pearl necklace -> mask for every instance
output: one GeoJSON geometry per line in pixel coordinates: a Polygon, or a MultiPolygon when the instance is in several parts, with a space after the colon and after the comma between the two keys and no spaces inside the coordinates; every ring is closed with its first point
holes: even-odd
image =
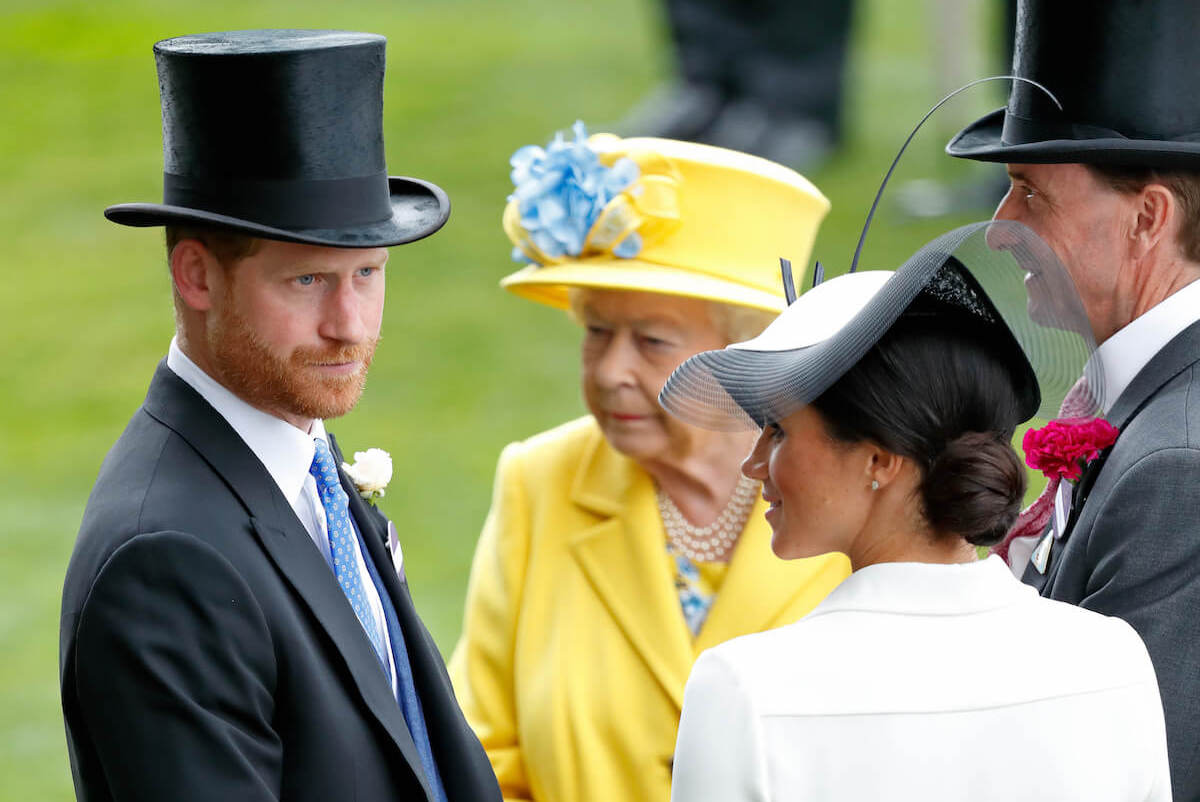
{"type": "Polygon", "coordinates": [[[661,488],[657,488],[657,501],[660,514],[670,544],[675,550],[694,562],[727,562],[734,547],[745,526],[758,493],[759,483],[743,475],[739,480],[729,501],[714,522],[706,526],[697,526],[686,519],[673,501],[661,488]]]}

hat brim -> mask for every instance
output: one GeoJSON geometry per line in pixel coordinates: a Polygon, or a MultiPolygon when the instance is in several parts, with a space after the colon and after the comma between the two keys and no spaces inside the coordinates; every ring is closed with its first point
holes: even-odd
{"type": "Polygon", "coordinates": [[[546,266],[530,265],[502,279],[500,285],[517,295],[556,308],[565,309],[569,307],[568,292],[570,287],[646,292],[695,298],[778,313],[787,305],[784,297],[716,276],[684,270],[634,258],[597,257],[546,266]]]}
{"type": "Polygon", "coordinates": [[[415,241],[434,233],[444,225],[450,214],[450,200],[441,188],[430,182],[408,177],[388,177],[392,216],[385,220],[356,227],[288,229],[271,226],[244,219],[198,209],[161,204],[139,203],[118,204],[105,209],[104,216],[114,223],[135,227],[198,224],[228,229],[268,239],[334,247],[387,247],[415,241]]]}
{"type": "Polygon", "coordinates": [[[1086,139],[1054,139],[1016,144],[1006,144],[1001,140],[1006,109],[998,109],[969,125],[951,139],[944,150],[951,156],[980,161],[1025,164],[1048,164],[1075,163],[1151,167],[1170,169],[1200,169],[1200,142],[1179,142],[1131,139],[1113,137],[1086,139]]]}
{"type": "Polygon", "coordinates": [[[779,420],[815,399],[856,363],[892,325],[925,284],[935,259],[918,270],[856,272],[822,284],[805,293],[769,328],[753,340],[695,354],[678,367],[669,377],[659,397],[659,404],[675,417],[700,428],[717,431],[735,431],[760,428],[770,421],[779,420]],[[829,315],[832,319],[817,327],[825,330],[823,337],[791,347],[776,342],[775,331],[791,318],[804,319],[811,316],[829,315]]]}
{"type": "Polygon", "coordinates": [[[750,429],[781,419],[818,398],[853,367],[902,317],[914,326],[952,336],[970,336],[984,343],[1008,368],[1016,395],[1018,421],[1038,414],[1051,418],[1086,367],[1094,394],[1104,388],[1102,361],[1092,359],[1095,345],[1085,311],[1069,275],[1050,247],[1025,225],[1011,221],[993,221],[956,228],[925,245],[894,273],[866,271],[837,277],[806,292],[755,339],[691,356],[669,376],[659,396],[659,404],[673,416],[700,428],[725,432],[750,429]]]}
{"type": "Polygon", "coordinates": [[[699,428],[720,431],[735,431],[759,428],[810,402],[854,364],[891,325],[921,286],[889,271],[860,271],[823,283],[802,295],[785,313],[801,325],[788,327],[788,335],[799,334],[780,341],[776,331],[786,322],[782,318],[757,337],[722,349],[702,352],[688,359],[671,374],[659,396],[660,404],[671,414],[699,428]]]}

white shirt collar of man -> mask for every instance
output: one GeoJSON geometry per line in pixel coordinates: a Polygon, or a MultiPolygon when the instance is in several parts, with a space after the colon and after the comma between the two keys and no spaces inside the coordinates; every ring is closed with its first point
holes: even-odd
{"type": "Polygon", "coordinates": [[[263,464],[289,503],[295,507],[302,491],[315,453],[313,438],[319,437],[329,442],[322,420],[315,420],[310,432],[306,434],[285,421],[255,408],[238,397],[207,374],[181,351],[173,337],[168,353],[167,366],[202,396],[230,425],[263,464]]]}
{"type": "Polygon", "coordinates": [[[1200,319],[1200,279],[1187,285],[1159,303],[1118,331],[1098,347],[1097,352],[1104,367],[1104,383],[1103,410],[1107,414],[1120,396],[1129,386],[1138,373],[1176,336],[1200,319]]]}

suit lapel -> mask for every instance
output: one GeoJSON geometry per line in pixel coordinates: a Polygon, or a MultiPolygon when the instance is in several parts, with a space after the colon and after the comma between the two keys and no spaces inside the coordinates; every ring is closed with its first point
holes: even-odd
{"type": "Polygon", "coordinates": [[[1080,514],[1081,509],[1086,502],[1107,459],[1112,450],[1112,445],[1101,451],[1098,457],[1088,464],[1073,489],[1071,507],[1067,522],[1064,526],[1064,533],[1061,540],[1065,541],[1069,537],[1080,514]]]}
{"type": "Polygon", "coordinates": [[[265,550],[329,637],[347,666],[359,693],[374,716],[389,734],[418,778],[423,782],[420,758],[401,712],[370,643],[363,635],[362,628],[333,577],[328,566],[316,551],[302,526],[299,533],[290,528],[285,531],[253,518],[252,523],[265,550]]]}
{"type": "Polygon", "coordinates": [[[158,367],[144,403],[146,412],[182,437],[215,471],[251,514],[281,528],[291,521],[303,533],[303,528],[264,466],[228,423],[189,385],[168,368],[164,360],[158,367]]]}
{"type": "MultiPolygon", "coordinates": [[[[416,614],[406,583],[401,581],[392,565],[387,545],[387,521],[383,514],[360,496],[349,477],[339,468],[341,483],[349,498],[350,511],[360,529],[368,552],[366,556],[374,565],[397,614],[417,689],[428,714],[433,699],[440,698],[437,693],[423,694],[425,682],[429,679],[431,657],[441,664],[436,648],[425,636],[426,631],[416,614]]],[[[343,458],[334,438],[330,435],[333,452],[340,466],[343,458]]]]}
{"type": "Polygon", "coordinates": [[[626,638],[675,705],[682,708],[682,693],[693,659],[693,646],[672,584],[672,571],[656,506],[653,483],[645,473],[609,447],[598,432],[592,444],[586,450],[571,495],[573,502],[604,518],[601,522],[578,533],[571,542],[571,552],[585,577],[626,638]]]}
{"type": "MultiPolygon", "coordinates": [[[[1200,360],[1200,321],[1191,325],[1175,337],[1147,363],[1115,402],[1106,417],[1118,430],[1122,432],[1162,387],[1200,360]]],[[[1031,564],[1023,574],[1022,581],[1035,587],[1044,595],[1052,588],[1066,544],[1101,473],[1110,453],[1120,442],[1119,435],[1117,444],[1107,449],[1089,465],[1073,490],[1072,507],[1062,537],[1052,546],[1045,574],[1038,574],[1031,564]]]]}
{"type": "Polygon", "coordinates": [[[1061,537],[1054,539],[1052,524],[1047,530],[1035,548],[1034,557],[1044,544],[1044,537],[1053,540],[1048,545],[1049,550],[1043,572],[1036,569],[1035,560],[1031,559],[1022,575],[1022,582],[1032,586],[1040,593],[1052,587],[1065,549],[1092,489],[1112,449],[1111,447],[1103,450],[1097,458],[1089,463],[1072,489],[1071,506],[1061,537]]]}
{"type": "MultiPolygon", "coordinates": [[[[449,799],[480,799],[481,790],[495,782],[493,772],[481,747],[458,706],[440,651],[417,614],[406,581],[401,579],[394,569],[387,543],[388,522],[384,514],[360,496],[349,477],[339,468],[341,482],[350,499],[350,510],[360,529],[367,551],[366,558],[372,562],[391,602],[404,644],[416,692],[418,696],[443,787],[449,799]]],[[[415,750],[405,754],[429,795],[433,798],[415,750]]],[[[343,458],[334,438],[330,433],[331,447],[340,467],[343,458]]],[[[410,744],[412,739],[406,728],[404,734],[410,744]]]]}
{"type": "Polygon", "coordinates": [[[1147,363],[1113,405],[1107,417],[1110,422],[1120,430],[1124,430],[1131,420],[1162,387],[1200,359],[1200,321],[1187,328],[1173,339],[1147,363]]]}
{"type": "Polygon", "coordinates": [[[230,426],[199,394],[165,366],[165,360],[158,368],[143,408],[189,443],[225,482],[246,508],[253,529],[263,549],[327,635],[344,662],[366,706],[391,737],[419,777],[420,760],[401,713],[368,639],[325,561],[264,466],[230,426]]]}
{"type": "MultiPolygon", "coordinates": [[[[337,464],[340,482],[348,497],[350,512],[358,525],[364,539],[371,545],[377,542],[386,545],[387,531],[386,527],[387,523],[382,513],[364,500],[350,478],[341,467],[344,458],[333,434],[327,431],[331,452],[337,464]]],[[[377,562],[375,567],[380,568],[377,562]]]]}

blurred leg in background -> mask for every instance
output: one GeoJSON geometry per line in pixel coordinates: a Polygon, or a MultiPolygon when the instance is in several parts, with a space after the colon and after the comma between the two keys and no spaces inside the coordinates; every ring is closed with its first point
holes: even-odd
{"type": "MultiPolygon", "coordinates": [[[[927,0],[925,9],[928,14],[938,99],[971,81],[986,75],[1005,75],[1011,70],[1016,21],[1016,0],[927,0]],[[993,50],[980,58],[973,47],[976,29],[991,23],[996,25],[993,50]],[[986,14],[999,14],[999,21],[986,20],[986,14]]],[[[950,214],[994,210],[1007,190],[1009,182],[1003,165],[979,164],[969,177],[957,179],[922,178],[906,182],[896,189],[896,205],[902,215],[913,218],[932,218],[950,214]]],[[[961,115],[940,113],[930,121],[932,139],[939,148],[960,128],[961,115]]],[[[1007,94],[1008,86],[998,82],[993,84],[1007,94]]]]}
{"type": "Polygon", "coordinates": [[[851,0],[666,0],[666,10],[679,66],[678,79],[644,99],[619,127],[623,134],[688,139],[753,153],[810,172],[823,164],[840,141],[842,126],[842,98],[847,50],[853,10],[851,0]]]}

